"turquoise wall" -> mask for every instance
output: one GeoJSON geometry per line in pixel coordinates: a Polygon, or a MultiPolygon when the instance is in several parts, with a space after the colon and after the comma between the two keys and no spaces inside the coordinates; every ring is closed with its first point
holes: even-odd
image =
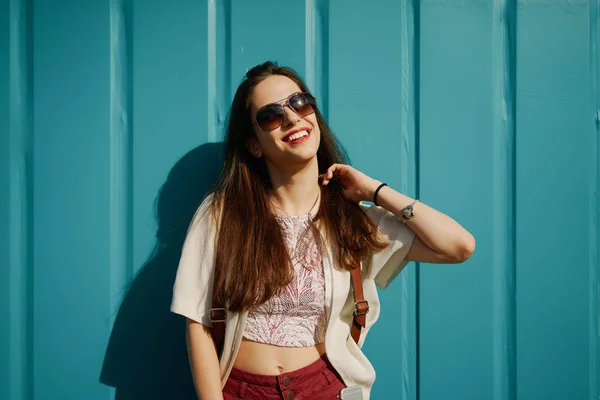
{"type": "Polygon", "coordinates": [[[373,399],[449,400],[588,400],[600,397],[598,181],[599,117],[599,0],[329,0],[261,1],[221,0],[0,0],[0,399],[147,400],[193,398],[185,356],[183,321],[168,310],[181,241],[196,203],[217,177],[224,120],[234,91],[247,69],[268,59],[293,66],[306,77],[335,133],[341,138],[357,168],[454,217],[476,236],[478,247],[470,261],[460,265],[410,264],[382,296],[382,317],[369,336],[364,349],[378,371],[373,399]]]}

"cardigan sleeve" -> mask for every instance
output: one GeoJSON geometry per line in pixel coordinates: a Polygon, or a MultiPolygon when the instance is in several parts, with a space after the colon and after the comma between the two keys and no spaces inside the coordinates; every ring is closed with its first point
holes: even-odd
{"type": "Polygon", "coordinates": [[[365,211],[378,228],[382,236],[389,244],[386,248],[378,252],[371,254],[368,261],[368,267],[369,275],[381,289],[385,289],[402,270],[408,263],[406,256],[413,242],[415,235],[403,222],[392,213],[379,206],[361,204],[361,208],[365,211]]]}
{"type": "Polygon", "coordinates": [[[173,294],[171,306],[171,311],[207,326],[213,326],[208,316],[212,305],[212,299],[214,276],[214,242],[216,228],[209,207],[211,200],[210,195],[200,205],[191,222],[184,242],[173,289],[173,294]]]}

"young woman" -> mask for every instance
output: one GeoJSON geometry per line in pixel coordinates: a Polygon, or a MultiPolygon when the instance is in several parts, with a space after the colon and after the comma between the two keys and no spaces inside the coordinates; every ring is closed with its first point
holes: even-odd
{"type": "Polygon", "coordinates": [[[251,69],[237,90],[233,101],[226,138],[225,159],[218,187],[201,204],[190,226],[183,249],[174,289],[172,311],[187,317],[187,338],[190,362],[197,393],[201,400],[224,399],[338,399],[342,389],[355,387],[368,400],[376,372],[360,349],[367,333],[379,316],[379,302],[376,287],[385,288],[409,261],[436,263],[456,263],[465,261],[475,249],[474,237],[451,218],[393,189],[347,165],[339,144],[319,112],[315,99],[299,76],[291,69],[268,62],[251,69]],[[222,349],[216,349],[213,338],[218,317],[227,321],[222,349]],[[356,303],[352,280],[359,270],[364,301],[356,303]],[[226,316],[210,315],[214,297],[216,304],[226,305],[226,316]],[[356,323],[355,311],[367,320],[356,323]]]}

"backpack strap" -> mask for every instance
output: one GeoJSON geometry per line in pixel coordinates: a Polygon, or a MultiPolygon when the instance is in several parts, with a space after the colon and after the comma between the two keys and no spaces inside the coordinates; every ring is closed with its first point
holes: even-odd
{"type": "MultiPolygon", "coordinates": [[[[353,320],[351,330],[351,335],[354,341],[358,344],[360,337],[362,328],[366,328],[366,315],[369,311],[369,304],[364,298],[360,265],[356,265],[351,271],[351,282],[354,300],[353,320]]],[[[213,308],[210,309],[210,318],[212,325],[212,335],[219,358],[222,350],[224,340],[227,315],[227,311],[216,299],[214,295],[216,292],[216,287],[213,287],[213,308]]]]}
{"type": "Polygon", "coordinates": [[[360,263],[351,270],[351,280],[354,302],[353,320],[351,330],[351,335],[354,341],[358,344],[360,337],[362,328],[366,328],[366,315],[369,311],[369,303],[364,298],[360,263]]]}

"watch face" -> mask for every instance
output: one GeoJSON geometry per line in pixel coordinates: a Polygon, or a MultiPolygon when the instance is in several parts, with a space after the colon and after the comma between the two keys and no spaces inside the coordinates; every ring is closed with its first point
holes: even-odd
{"type": "Polygon", "coordinates": [[[411,218],[413,216],[413,212],[412,209],[406,208],[403,211],[403,215],[407,218],[411,218]]]}

